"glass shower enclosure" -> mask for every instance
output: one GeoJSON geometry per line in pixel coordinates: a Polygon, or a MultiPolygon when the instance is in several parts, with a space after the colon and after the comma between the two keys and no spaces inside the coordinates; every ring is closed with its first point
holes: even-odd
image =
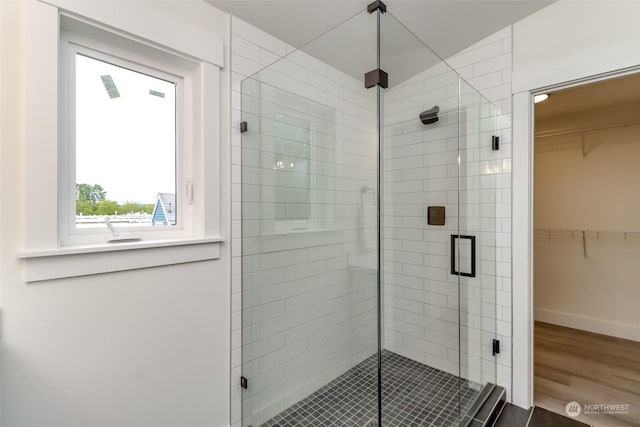
{"type": "Polygon", "coordinates": [[[497,380],[493,341],[496,336],[496,211],[495,153],[496,109],[379,3],[375,1],[368,9],[242,81],[242,426],[410,426],[467,426],[497,380]]]}

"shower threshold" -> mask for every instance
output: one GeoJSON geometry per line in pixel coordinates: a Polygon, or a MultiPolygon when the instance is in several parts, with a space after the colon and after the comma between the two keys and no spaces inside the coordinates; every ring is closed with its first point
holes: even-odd
{"type": "MultiPolygon", "coordinates": [[[[472,419],[475,412],[486,398],[486,387],[461,379],[457,376],[412,360],[390,351],[382,350],[382,422],[384,427],[432,426],[437,427],[465,425],[472,419]],[[465,414],[460,422],[460,413],[465,414]]],[[[377,426],[377,355],[374,354],[329,383],[261,425],[261,427],[327,426],[354,426],[370,427],[377,426]]]]}

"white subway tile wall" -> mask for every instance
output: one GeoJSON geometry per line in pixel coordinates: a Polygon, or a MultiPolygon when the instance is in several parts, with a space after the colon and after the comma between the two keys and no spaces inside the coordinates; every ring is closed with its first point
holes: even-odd
{"type": "MultiPolygon", "coordinates": [[[[300,52],[260,75],[260,79],[291,92],[284,93],[267,84],[254,85],[263,101],[253,105],[249,96],[241,100],[240,81],[294,50],[283,42],[233,16],[231,54],[232,84],[232,426],[241,426],[242,297],[241,254],[245,253],[244,306],[253,305],[244,315],[245,325],[245,360],[256,360],[244,368],[254,387],[266,390],[245,403],[250,411],[257,413],[256,421],[264,421],[375,351],[375,298],[375,274],[367,269],[375,268],[375,194],[375,112],[375,99],[362,89],[362,82],[300,52]],[[277,136],[287,135],[296,143],[311,136],[300,129],[311,129],[316,151],[297,154],[317,171],[313,186],[307,181],[279,181],[277,136]],[[241,103],[260,119],[252,118],[247,135],[257,145],[242,152],[239,128],[241,103]],[[301,227],[316,226],[317,232],[282,233],[296,224],[301,227]],[[312,192],[321,208],[298,207],[312,192]],[[291,127],[283,130],[276,121],[263,117],[279,113],[291,127]],[[337,325],[341,323],[340,337],[325,335],[337,325]],[[312,346],[313,341],[325,347],[320,351],[312,346]],[[346,340],[361,338],[361,346],[346,340]],[[335,206],[334,214],[328,215],[328,205],[335,206]],[[245,215],[244,237],[240,218],[245,215]],[[248,202],[242,210],[241,196],[248,202]],[[314,223],[309,217],[325,218],[314,223]],[[244,154],[245,180],[242,184],[244,154]],[[288,191],[273,191],[286,186],[288,191]]],[[[385,224],[384,268],[385,348],[446,371],[458,370],[458,295],[454,277],[449,274],[450,231],[426,225],[425,206],[432,204],[447,206],[447,224],[459,213],[454,203],[457,196],[457,119],[443,114],[437,128],[423,132],[417,117],[426,94],[419,92],[429,80],[429,98],[437,101],[443,111],[457,106],[457,80],[453,73],[437,69],[385,93],[385,224]],[[410,110],[413,120],[402,122],[410,110]]],[[[498,359],[498,383],[510,390],[511,378],[511,206],[511,30],[510,26],[449,59],[449,63],[497,107],[501,150],[486,157],[475,146],[461,152],[463,188],[473,189],[460,197],[482,211],[463,213],[469,230],[497,232],[494,246],[479,247],[479,270],[488,272],[463,290],[464,321],[462,350],[479,363],[490,364],[488,341],[494,327],[489,313],[497,313],[497,332],[503,346],[498,359]],[[480,220],[472,225],[471,216],[480,220]]],[[[491,366],[468,365],[466,374],[481,381],[480,372],[490,372],[491,366]]],[[[480,135],[469,127],[468,135],[480,135]]]]}
{"type": "Polygon", "coordinates": [[[496,381],[495,360],[490,349],[496,326],[495,279],[495,181],[493,177],[496,154],[491,148],[491,138],[495,131],[496,121],[495,108],[464,81],[459,81],[458,74],[444,63],[439,63],[384,93],[384,170],[384,268],[385,348],[428,365],[468,379],[479,385],[496,381]],[[451,274],[451,235],[458,234],[475,236],[477,248],[476,278],[461,277],[459,291],[458,276],[451,274]],[[445,206],[447,223],[443,226],[427,224],[428,206],[445,206]],[[435,106],[440,108],[438,123],[424,125],[418,118],[420,113],[435,106]]]}
{"type": "Polygon", "coordinates": [[[376,93],[365,89],[362,82],[300,51],[296,51],[234,17],[232,23],[233,117],[233,185],[234,221],[233,256],[244,261],[234,263],[233,334],[232,420],[234,425],[261,424],[375,353],[377,346],[376,315],[376,93]],[[251,386],[242,396],[238,387],[241,371],[251,386]],[[240,120],[248,121],[248,131],[240,136],[240,120]],[[242,421],[241,398],[246,410],[242,421]],[[252,75],[274,60],[270,67],[252,75]],[[286,58],[278,60],[286,51],[291,52],[286,58]]]}
{"type": "Polygon", "coordinates": [[[447,111],[456,111],[458,104],[458,75],[441,63],[384,92],[383,185],[383,238],[384,346],[391,351],[453,374],[458,375],[458,284],[449,281],[449,255],[451,227],[457,224],[457,197],[448,204],[449,191],[454,191],[458,188],[457,154],[458,116],[447,111]],[[426,217],[428,205],[445,206],[447,227],[428,226],[426,217]],[[437,105],[440,109],[439,122],[425,127],[418,118],[420,113],[437,105]]]}

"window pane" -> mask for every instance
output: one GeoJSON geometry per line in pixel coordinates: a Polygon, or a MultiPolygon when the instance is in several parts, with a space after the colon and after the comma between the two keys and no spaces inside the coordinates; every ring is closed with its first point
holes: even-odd
{"type": "Polygon", "coordinates": [[[76,58],[75,148],[76,152],[76,228],[105,227],[105,218],[119,226],[175,225],[177,217],[176,204],[176,87],[174,83],[78,54],[76,58]]]}

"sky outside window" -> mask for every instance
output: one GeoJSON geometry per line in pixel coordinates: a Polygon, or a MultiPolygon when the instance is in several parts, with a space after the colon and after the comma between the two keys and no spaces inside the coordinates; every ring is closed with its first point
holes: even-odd
{"type": "Polygon", "coordinates": [[[158,193],[176,193],[176,84],[120,67],[82,55],[76,54],[76,183],[99,185],[106,191],[106,199],[122,204],[126,202],[135,202],[143,204],[154,203],[158,193]]]}

